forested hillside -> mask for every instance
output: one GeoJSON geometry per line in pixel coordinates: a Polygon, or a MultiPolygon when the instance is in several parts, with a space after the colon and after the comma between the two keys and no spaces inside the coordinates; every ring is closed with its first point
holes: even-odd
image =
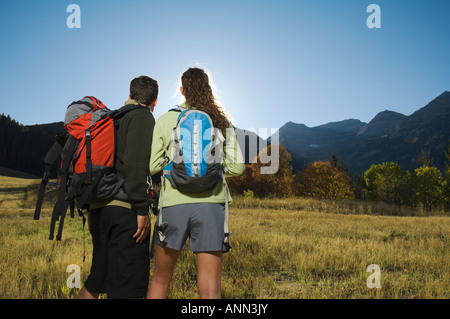
{"type": "Polygon", "coordinates": [[[43,159],[47,151],[54,141],[54,136],[59,132],[64,130],[62,122],[29,126],[25,126],[10,118],[10,116],[2,114],[0,118],[0,165],[12,169],[30,174],[36,176],[41,176],[43,171],[43,159]]]}

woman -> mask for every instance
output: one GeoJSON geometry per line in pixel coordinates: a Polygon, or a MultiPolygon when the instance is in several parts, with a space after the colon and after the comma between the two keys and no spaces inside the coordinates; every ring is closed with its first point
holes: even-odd
{"type": "MultiPolygon", "coordinates": [[[[199,194],[189,195],[181,192],[165,180],[161,188],[162,216],[156,221],[155,232],[161,225],[168,223],[164,230],[164,240],[155,235],[155,264],[151,283],[147,298],[165,298],[173,273],[175,265],[188,237],[189,237],[189,249],[196,254],[198,271],[197,282],[200,298],[207,298],[216,299],[221,298],[221,274],[222,254],[230,249],[224,243],[225,198],[230,199],[228,187],[219,181],[214,188],[199,194]]],[[[215,127],[221,130],[226,140],[224,148],[224,160],[221,165],[226,172],[225,176],[241,175],[245,168],[240,148],[230,122],[221,108],[215,101],[207,74],[200,68],[190,68],[182,74],[180,92],[185,98],[185,102],[179,106],[185,109],[193,108],[204,111],[209,114],[215,127]]],[[[177,123],[179,112],[169,111],[158,119],[154,129],[150,166],[151,175],[161,172],[167,163],[163,160],[167,155],[171,161],[173,144],[171,140],[173,130],[177,123]]]]}

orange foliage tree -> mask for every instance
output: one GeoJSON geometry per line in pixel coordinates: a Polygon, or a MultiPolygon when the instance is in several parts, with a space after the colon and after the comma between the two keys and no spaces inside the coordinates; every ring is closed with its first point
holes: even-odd
{"type": "Polygon", "coordinates": [[[303,171],[297,174],[295,184],[295,191],[296,195],[323,199],[343,199],[345,198],[354,199],[354,192],[352,191],[350,178],[346,172],[332,165],[332,163],[323,161],[317,161],[303,171]]]}
{"type": "Polygon", "coordinates": [[[255,196],[262,197],[289,197],[293,195],[292,186],[293,179],[292,168],[290,164],[292,159],[290,155],[282,145],[270,145],[261,151],[251,165],[247,165],[243,174],[239,176],[227,179],[229,187],[233,194],[242,194],[244,191],[251,190],[255,196]],[[278,156],[276,156],[276,151],[278,151],[278,156]]]}

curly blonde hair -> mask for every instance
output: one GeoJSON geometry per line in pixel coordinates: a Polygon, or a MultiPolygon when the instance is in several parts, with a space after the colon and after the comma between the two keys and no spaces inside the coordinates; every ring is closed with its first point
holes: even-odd
{"type": "Polygon", "coordinates": [[[224,132],[230,125],[230,121],[221,106],[217,104],[210,85],[208,76],[205,71],[199,68],[190,68],[184,72],[181,78],[181,83],[183,90],[183,94],[186,100],[188,106],[204,111],[209,114],[215,126],[224,132]]]}

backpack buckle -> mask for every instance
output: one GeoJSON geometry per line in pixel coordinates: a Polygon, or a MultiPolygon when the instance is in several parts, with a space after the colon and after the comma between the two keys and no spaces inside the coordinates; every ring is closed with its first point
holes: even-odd
{"type": "Polygon", "coordinates": [[[47,184],[49,180],[50,176],[50,173],[48,172],[44,172],[44,174],[42,178],[42,183],[47,184]]]}

